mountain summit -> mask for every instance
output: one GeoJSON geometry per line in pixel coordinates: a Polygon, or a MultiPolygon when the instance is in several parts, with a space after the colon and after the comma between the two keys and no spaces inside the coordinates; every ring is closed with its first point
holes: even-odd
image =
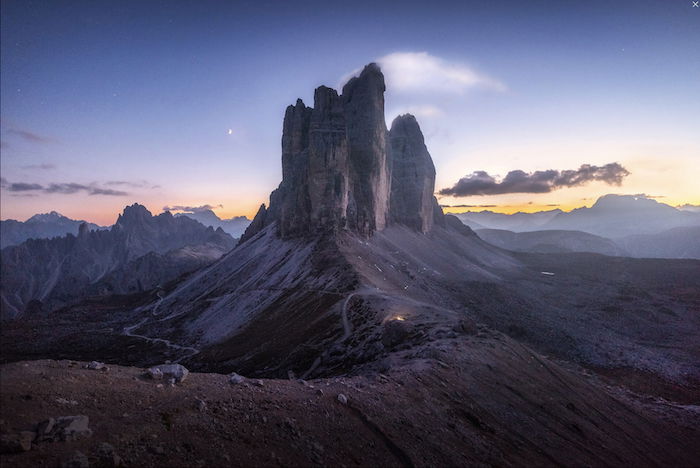
{"type": "Polygon", "coordinates": [[[384,114],[384,77],[378,66],[372,63],[344,86],[340,96],[336,90],[323,86],[314,90],[314,108],[308,107],[300,100],[286,110],[283,127],[282,146],[282,160],[283,180],[270,197],[269,210],[263,205],[240,242],[244,242],[275,221],[279,234],[284,238],[330,231],[347,230],[366,236],[383,229],[392,221],[405,224],[422,231],[428,231],[433,223],[433,216],[443,216],[433,196],[435,170],[415,117],[408,115],[400,116],[393,122],[391,133],[386,128],[384,114]],[[396,176],[391,176],[395,163],[396,176]]]}

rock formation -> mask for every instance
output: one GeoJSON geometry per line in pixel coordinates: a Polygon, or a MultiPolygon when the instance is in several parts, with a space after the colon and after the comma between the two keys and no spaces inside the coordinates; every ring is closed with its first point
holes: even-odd
{"type": "Polygon", "coordinates": [[[412,116],[403,116],[396,120],[395,142],[390,145],[384,117],[384,78],[378,66],[370,63],[360,74],[345,85],[340,96],[334,89],[322,86],[315,90],[313,108],[306,107],[300,99],[286,110],[283,127],[282,146],[283,179],[279,187],[270,195],[270,209],[262,208],[240,242],[244,242],[266,226],[277,222],[278,233],[284,238],[327,232],[347,230],[366,236],[383,229],[392,221],[405,224],[423,232],[431,230],[434,206],[433,195],[435,171],[418,125],[412,116]],[[399,177],[392,179],[392,149],[398,150],[399,177]],[[394,196],[398,207],[395,216],[390,216],[390,200],[394,196]]]}
{"type": "Polygon", "coordinates": [[[392,157],[392,178],[390,208],[390,220],[396,223],[403,224],[421,232],[427,232],[431,230],[434,222],[442,213],[433,194],[435,183],[435,169],[430,155],[425,145],[423,136],[415,117],[410,114],[406,114],[398,117],[393,121],[389,135],[390,149],[392,157]]]}
{"type": "Polygon", "coordinates": [[[2,282],[0,292],[2,318],[12,318],[30,309],[47,312],[90,295],[134,293],[155,287],[214,261],[233,247],[234,239],[220,229],[215,230],[187,217],[174,217],[168,212],[154,216],[141,204],[126,207],[111,230],[90,231],[87,222],[79,226],[77,237],[71,234],[51,239],[31,239],[19,245],[3,248],[1,262],[2,282]]]}

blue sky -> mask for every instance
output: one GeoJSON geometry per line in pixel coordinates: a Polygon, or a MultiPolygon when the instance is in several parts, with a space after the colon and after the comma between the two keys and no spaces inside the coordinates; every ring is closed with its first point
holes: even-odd
{"type": "Polygon", "coordinates": [[[280,180],[280,139],[284,108],[300,97],[310,105],[315,86],[339,86],[343,78],[368,62],[379,60],[387,76],[387,118],[409,110],[417,115],[438,171],[438,190],[477,170],[502,178],[511,170],[576,169],[583,164],[601,165],[619,161],[630,173],[619,186],[597,182],[541,194],[509,194],[442,199],[443,204],[498,205],[504,207],[580,206],[605,193],[645,193],[666,198],[670,204],[700,203],[700,135],[697,124],[700,111],[700,10],[685,0],[605,2],[588,1],[330,2],[46,2],[2,1],[0,96],[3,188],[1,202],[2,218],[24,219],[35,213],[56,209],[69,216],[110,224],[124,205],[139,201],[157,213],[166,205],[224,205],[216,211],[222,216],[253,213],[280,180]],[[430,70],[419,77],[416,70],[430,70]]]}

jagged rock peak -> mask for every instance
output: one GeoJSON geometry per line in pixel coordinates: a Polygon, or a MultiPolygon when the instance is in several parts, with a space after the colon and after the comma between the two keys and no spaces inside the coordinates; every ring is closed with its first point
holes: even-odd
{"type": "Polygon", "coordinates": [[[269,208],[261,208],[241,240],[246,241],[269,224],[276,223],[279,234],[284,238],[347,230],[366,236],[384,228],[392,220],[425,232],[443,215],[433,196],[435,171],[418,125],[413,116],[402,116],[395,122],[394,143],[390,143],[384,115],[384,78],[379,66],[373,63],[366,66],[359,75],[346,82],[341,95],[332,88],[321,86],[314,91],[314,108],[308,107],[300,100],[286,108],[282,139],[282,165],[283,179],[278,188],[271,194],[269,208]],[[392,158],[393,144],[398,152],[400,175],[392,179],[392,158]],[[390,213],[391,197],[396,198],[397,208],[390,213]],[[399,184],[392,191],[392,184],[399,184]]]}
{"type": "Polygon", "coordinates": [[[122,214],[119,215],[118,219],[116,224],[123,225],[129,225],[153,218],[151,212],[146,209],[146,207],[137,203],[133,203],[135,204],[125,207],[125,208],[122,214]]]}
{"type": "Polygon", "coordinates": [[[409,113],[396,117],[392,123],[389,135],[390,150],[392,158],[392,178],[390,208],[391,222],[403,224],[422,232],[427,232],[432,229],[434,223],[441,211],[434,196],[435,176],[434,164],[425,144],[423,135],[419,125],[414,116],[409,113]]]}

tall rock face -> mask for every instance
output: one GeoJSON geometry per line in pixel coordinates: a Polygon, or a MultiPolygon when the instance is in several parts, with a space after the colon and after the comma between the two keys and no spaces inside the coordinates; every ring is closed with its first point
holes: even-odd
{"type": "Polygon", "coordinates": [[[392,177],[390,207],[390,218],[391,222],[402,224],[425,233],[431,230],[435,221],[442,213],[434,197],[435,175],[435,168],[425,144],[422,132],[414,116],[407,114],[397,117],[393,122],[389,134],[390,150],[392,158],[392,177]]]}
{"type": "Polygon", "coordinates": [[[369,64],[361,73],[346,84],[340,96],[336,90],[323,86],[316,89],[313,108],[308,107],[300,100],[286,110],[283,127],[282,148],[283,181],[271,195],[269,209],[259,211],[259,219],[251,225],[241,240],[242,243],[267,225],[277,222],[279,234],[284,238],[348,229],[365,236],[385,227],[388,219],[391,177],[390,160],[387,150],[387,131],[384,118],[384,78],[377,65],[369,64]]]}

